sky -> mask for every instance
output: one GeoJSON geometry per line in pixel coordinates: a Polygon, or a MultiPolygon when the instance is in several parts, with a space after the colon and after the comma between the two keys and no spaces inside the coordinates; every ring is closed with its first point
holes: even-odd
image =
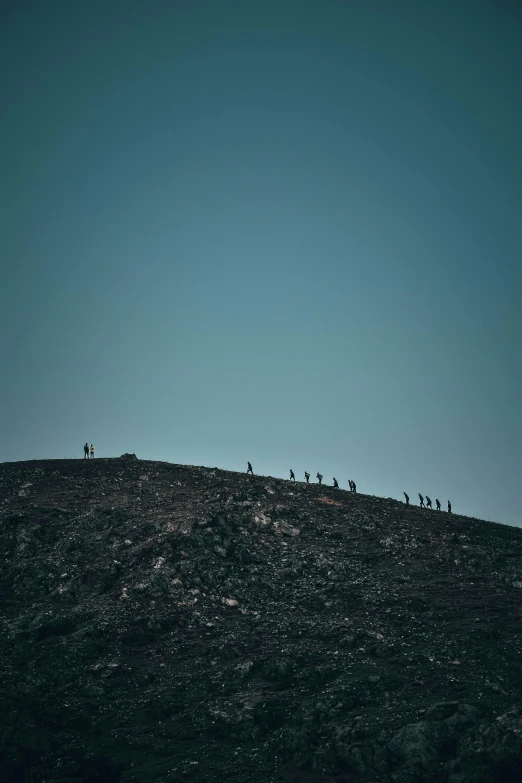
{"type": "Polygon", "coordinates": [[[133,452],[142,458],[244,471],[249,459],[256,473],[282,477],[322,472],[325,482],[355,480],[362,493],[402,499],[402,491],[451,501],[455,512],[521,526],[522,446],[522,278],[522,8],[517,0],[173,0],[5,1],[0,12],[0,257],[2,266],[0,300],[0,461],[83,456],[84,441],[95,444],[97,457],[133,452]]]}

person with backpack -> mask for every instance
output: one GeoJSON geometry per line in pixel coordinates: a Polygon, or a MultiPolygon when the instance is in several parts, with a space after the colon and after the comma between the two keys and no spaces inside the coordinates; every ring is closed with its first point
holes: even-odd
{"type": "Polygon", "coordinates": [[[431,509],[432,508],[432,504],[431,500],[427,495],[426,498],[426,507],[431,509]]]}
{"type": "Polygon", "coordinates": [[[338,488],[339,486],[336,478],[334,476],[333,480],[333,484],[334,488],[338,488]]]}
{"type": "Polygon", "coordinates": [[[90,458],[94,458],[94,455],[95,449],[92,443],[91,442],[90,449],[90,458]]]}
{"type": "Polygon", "coordinates": [[[254,475],[253,472],[252,466],[250,462],[247,463],[248,467],[247,470],[247,474],[249,474],[254,475]]]}
{"type": "Polygon", "coordinates": [[[305,477],[306,483],[309,483],[310,474],[307,472],[304,473],[305,477]]]}
{"type": "Polygon", "coordinates": [[[294,473],[292,469],[290,469],[290,480],[291,480],[295,481],[295,477],[294,473]]]}
{"type": "Polygon", "coordinates": [[[425,507],[424,504],[424,500],[423,496],[419,493],[418,498],[419,496],[420,503],[420,507],[425,507]]]}
{"type": "Polygon", "coordinates": [[[440,511],[441,509],[441,505],[439,500],[437,498],[436,501],[436,510],[440,511]]]}
{"type": "Polygon", "coordinates": [[[323,476],[319,472],[316,474],[317,480],[318,478],[318,483],[321,484],[323,476]]]}

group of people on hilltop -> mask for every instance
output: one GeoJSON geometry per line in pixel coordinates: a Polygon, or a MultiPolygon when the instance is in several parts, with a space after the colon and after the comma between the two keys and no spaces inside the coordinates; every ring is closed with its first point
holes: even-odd
{"type": "MultiPolygon", "coordinates": [[[[420,507],[425,508],[432,509],[432,502],[431,500],[427,495],[425,501],[423,496],[419,492],[420,507]]],[[[348,478],[348,484],[351,492],[356,492],[357,491],[355,482],[348,478]]],[[[247,474],[254,475],[251,463],[249,461],[248,464],[247,474]]],[[[437,512],[441,510],[441,502],[436,498],[435,500],[437,512]]],[[[322,484],[323,475],[318,472],[316,476],[319,484],[322,484]]],[[[405,504],[409,506],[409,495],[405,492],[403,492],[405,499],[405,504]]],[[[447,504],[447,508],[448,514],[452,512],[451,502],[448,499],[447,504]]],[[[310,479],[310,474],[305,471],[304,475],[306,483],[308,484],[310,479]]],[[[290,471],[290,480],[294,481],[296,480],[294,472],[291,468],[290,471]]],[[[340,488],[337,480],[334,476],[333,481],[333,488],[340,488]]]]}
{"type": "MultiPolygon", "coordinates": [[[[355,482],[348,478],[348,484],[351,491],[356,492],[356,486],[355,482]]],[[[247,464],[247,474],[254,475],[251,463],[249,461],[247,464]]],[[[318,472],[316,475],[317,480],[320,485],[322,485],[323,475],[318,472]]],[[[305,471],[304,476],[306,482],[308,485],[310,478],[310,473],[305,471]]],[[[290,468],[290,480],[296,481],[294,471],[290,468]]],[[[333,481],[333,488],[340,488],[337,480],[334,476],[333,481]]]]}
{"type": "MultiPolygon", "coordinates": [[[[84,459],[94,458],[95,448],[91,442],[90,447],[87,441],[84,445],[84,459]]],[[[419,492],[419,505],[423,508],[432,509],[432,502],[428,495],[424,498],[419,492]]],[[[353,480],[348,479],[348,484],[351,492],[357,492],[356,485],[353,480]]],[[[252,466],[250,462],[247,463],[247,474],[254,475],[252,466]]],[[[322,485],[323,475],[318,472],[316,476],[319,484],[322,485]]],[[[435,500],[437,512],[441,510],[441,502],[436,498],[435,500]]],[[[337,479],[333,476],[333,488],[340,488],[337,479]]],[[[406,492],[402,492],[405,498],[405,504],[409,506],[409,496],[406,492]]],[[[290,480],[296,481],[294,471],[290,468],[290,480]]],[[[307,485],[310,479],[310,474],[306,470],[304,475],[307,485]]],[[[447,508],[448,514],[452,512],[451,502],[447,500],[447,508]]]]}
{"type": "MultiPolygon", "coordinates": [[[[432,500],[427,495],[424,503],[424,497],[419,493],[418,495],[419,499],[419,503],[420,507],[432,509],[432,500]]],[[[441,510],[441,504],[438,498],[435,499],[436,506],[436,510],[439,511],[441,510]]],[[[451,502],[448,499],[447,504],[447,508],[448,514],[452,512],[451,502]]],[[[405,499],[405,504],[409,506],[409,497],[407,493],[403,492],[405,499]]]]}

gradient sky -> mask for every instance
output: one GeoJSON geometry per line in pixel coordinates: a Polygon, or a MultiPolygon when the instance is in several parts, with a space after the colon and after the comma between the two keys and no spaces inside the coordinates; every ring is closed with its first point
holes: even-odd
{"type": "Polygon", "coordinates": [[[322,472],[327,483],[355,478],[360,492],[402,498],[403,490],[451,501],[456,512],[522,525],[521,303],[522,204],[522,8],[518,0],[302,0],[34,1],[10,1],[0,11],[1,118],[0,172],[1,344],[2,348],[0,460],[82,456],[83,442],[94,442],[98,457],[134,452],[141,458],[243,470],[250,459],[256,472],[278,476],[322,472]]]}

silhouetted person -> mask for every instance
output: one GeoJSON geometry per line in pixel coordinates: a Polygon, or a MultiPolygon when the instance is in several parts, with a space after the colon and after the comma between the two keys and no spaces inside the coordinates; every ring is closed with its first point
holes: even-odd
{"type": "Polygon", "coordinates": [[[427,496],[426,497],[426,507],[431,509],[432,507],[431,499],[427,496]]]}
{"type": "Polygon", "coordinates": [[[424,500],[423,496],[419,493],[420,507],[424,507],[424,500]]]}
{"type": "Polygon", "coordinates": [[[357,492],[356,485],[355,481],[352,480],[352,490],[355,494],[357,492]]]}
{"type": "Polygon", "coordinates": [[[334,488],[338,488],[339,486],[336,478],[334,476],[333,480],[333,484],[334,488]]]}
{"type": "Polygon", "coordinates": [[[304,473],[305,477],[306,483],[309,483],[310,474],[307,472],[304,473]]]}
{"type": "Polygon", "coordinates": [[[352,483],[353,485],[353,483],[351,479],[348,479],[348,483],[350,491],[353,491],[352,483]]]}
{"type": "Polygon", "coordinates": [[[86,442],[84,446],[84,459],[88,459],[89,457],[89,446],[87,442],[86,442]]]}
{"type": "Polygon", "coordinates": [[[436,501],[436,508],[439,512],[441,509],[441,505],[439,500],[437,498],[436,501]]]}
{"type": "Polygon", "coordinates": [[[447,505],[447,509],[448,513],[451,513],[452,511],[451,503],[448,499],[447,505]]]}
{"type": "Polygon", "coordinates": [[[316,476],[318,480],[318,481],[321,485],[323,476],[319,473],[317,473],[316,476]]]}
{"type": "Polygon", "coordinates": [[[405,492],[403,492],[403,493],[405,497],[405,504],[408,505],[409,505],[409,497],[407,493],[405,492]]]}
{"type": "Polygon", "coordinates": [[[247,470],[247,474],[251,473],[250,474],[254,475],[253,472],[252,466],[250,462],[247,463],[248,467],[247,470]]]}
{"type": "Polygon", "coordinates": [[[94,458],[94,453],[95,449],[92,443],[91,442],[90,449],[90,458],[94,458]]]}
{"type": "Polygon", "coordinates": [[[294,480],[295,482],[295,477],[294,473],[292,469],[290,469],[290,480],[294,480]]]}

